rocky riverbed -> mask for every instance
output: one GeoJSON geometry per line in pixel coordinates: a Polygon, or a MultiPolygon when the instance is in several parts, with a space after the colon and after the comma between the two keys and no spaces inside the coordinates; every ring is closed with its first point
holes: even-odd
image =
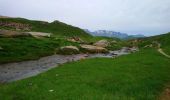
{"type": "Polygon", "coordinates": [[[136,48],[127,48],[125,47],[120,50],[114,51],[110,51],[109,53],[105,54],[85,54],[67,55],[51,55],[53,56],[44,57],[40,59],[32,61],[27,61],[12,63],[4,64],[0,65],[0,81],[1,83],[10,82],[26,78],[37,75],[38,74],[48,70],[52,68],[56,67],[61,64],[63,64],[69,62],[76,61],[82,59],[89,58],[104,57],[111,58],[119,56],[128,54],[139,50],[136,48]]]}

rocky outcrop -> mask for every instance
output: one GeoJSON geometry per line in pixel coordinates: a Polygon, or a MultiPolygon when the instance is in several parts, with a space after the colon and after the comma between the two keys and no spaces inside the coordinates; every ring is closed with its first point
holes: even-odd
{"type": "Polygon", "coordinates": [[[60,48],[60,52],[63,54],[75,54],[79,53],[79,49],[75,46],[65,46],[60,48]]]}
{"type": "Polygon", "coordinates": [[[109,44],[110,43],[106,40],[101,40],[93,44],[96,46],[101,47],[107,47],[109,44]]]}
{"type": "Polygon", "coordinates": [[[7,30],[0,30],[0,36],[3,37],[11,37],[24,36],[32,36],[36,38],[43,37],[51,37],[51,33],[35,32],[22,32],[7,30]]]}
{"type": "Polygon", "coordinates": [[[7,30],[0,30],[0,36],[3,37],[11,37],[24,36],[30,36],[30,34],[28,33],[19,32],[15,31],[7,30]]]}
{"type": "Polygon", "coordinates": [[[0,20],[0,26],[12,28],[18,30],[22,30],[27,31],[31,30],[31,26],[28,24],[19,23],[13,22],[1,22],[0,20]]]}
{"type": "Polygon", "coordinates": [[[84,42],[81,38],[77,37],[71,37],[66,39],[68,40],[66,41],[74,42],[83,43],[84,42]]]}
{"type": "Polygon", "coordinates": [[[50,33],[37,32],[24,32],[31,35],[32,36],[36,38],[43,37],[51,37],[52,34],[50,33]]]}
{"type": "Polygon", "coordinates": [[[109,51],[105,48],[91,45],[81,45],[81,47],[85,52],[94,53],[105,53],[109,51]]]}

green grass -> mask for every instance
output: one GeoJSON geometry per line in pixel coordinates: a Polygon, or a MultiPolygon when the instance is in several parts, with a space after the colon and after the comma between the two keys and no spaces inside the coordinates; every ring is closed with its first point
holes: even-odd
{"type": "MultiPolygon", "coordinates": [[[[46,22],[42,21],[28,20],[29,19],[19,18],[0,18],[0,22],[13,22],[18,23],[27,24],[31,26],[31,30],[29,31],[33,31],[44,32],[53,33],[53,35],[63,37],[69,37],[76,36],[80,37],[85,40],[91,39],[93,37],[87,33],[83,30],[77,27],[76,27],[69,25],[66,24],[58,21],[55,21],[51,23],[46,22]]],[[[13,27],[8,27],[0,26],[0,29],[8,29],[15,30],[15,28],[13,27]]]]}
{"type": "MultiPolygon", "coordinates": [[[[8,23],[12,22],[17,23],[28,24],[31,28],[32,29],[28,31],[33,31],[44,32],[53,33],[52,37],[50,38],[37,39],[30,36],[31,37],[18,37],[8,38],[0,37],[0,47],[4,48],[2,49],[4,50],[0,50],[0,64],[2,63],[6,63],[19,61],[28,60],[37,59],[41,57],[50,55],[54,54],[56,50],[54,49],[58,49],[62,46],[67,46],[71,45],[80,47],[79,46],[79,44],[66,41],[66,39],[74,36],[75,37],[80,37],[84,42],[88,44],[92,44],[97,41],[104,39],[111,41],[115,40],[118,41],[119,44],[123,42],[118,39],[114,38],[102,37],[94,37],[88,34],[83,30],[77,27],[72,26],[58,21],[55,21],[51,23],[40,21],[29,20],[21,18],[0,18],[0,23],[4,23],[8,22],[8,23]]],[[[15,27],[0,26],[0,29],[15,30],[16,30],[15,27]]],[[[107,49],[114,50],[119,48],[123,45],[112,45],[112,46],[107,49]]],[[[19,31],[23,31],[25,30],[21,30],[19,31]]],[[[56,53],[60,53],[62,52],[58,52],[56,53]]]]}
{"type": "Polygon", "coordinates": [[[58,51],[56,50],[63,46],[69,45],[73,45],[77,46],[79,44],[75,43],[69,42],[63,39],[49,38],[38,39],[31,37],[18,37],[16,38],[0,38],[0,45],[3,49],[4,50],[0,50],[0,63],[4,63],[20,61],[33,59],[37,59],[43,56],[46,56],[56,54],[54,53],[58,51]]]}
{"type": "Polygon", "coordinates": [[[124,56],[114,59],[100,58],[83,60],[75,62],[65,64],[46,72],[34,77],[22,80],[7,84],[0,84],[0,98],[3,98],[3,100],[156,100],[166,84],[170,81],[170,75],[169,77],[170,67],[170,60],[163,56],[153,49],[147,49],[130,55],[124,56]],[[54,90],[53,92],[49,92],[49,90],[54,90]]]}
{"type": "Polygon", "coordinates": [[[139,47],[143,47],[149,44],[152,44],[153,41],[157,41],[157,42],[161,43],[161,48],[163,48],[163,50],[166,50],[164,51],[170,55],[170,44],[169,46],[170,40],[170,33],[166,33],[166,34],[159,35],[145,38],[140,39],[141,43],[140,41],[138,44],[139,47]]]}

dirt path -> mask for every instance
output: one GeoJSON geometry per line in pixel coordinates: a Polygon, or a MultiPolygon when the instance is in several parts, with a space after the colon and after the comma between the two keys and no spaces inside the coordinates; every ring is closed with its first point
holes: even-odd
{"type": "Polygon", "coordinates": [[[170,100],[170,87],[167,87],[163,92],[160,97],[159,100],[170,100]]]}
{"type": "Polygon", "coordinates": [[[158,50],[159,54],[160,53],[165,56],[165,57],[170,58],[170,55],[166,54],[160,47],[158,50]]]}
{"type": "Polygon", "coordinates": [[[168,58],[170,58],[170,55],[167,54],[162,50],[161,45],[162,44],[158,43],[158,49],[157,49],[159,53],[163,55],[168,58]]]}

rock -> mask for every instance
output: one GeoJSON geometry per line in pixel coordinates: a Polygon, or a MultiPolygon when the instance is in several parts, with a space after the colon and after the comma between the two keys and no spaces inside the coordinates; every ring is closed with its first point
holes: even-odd
{"type": "Polygon", "coordinates": [[[82,38],[77,37],[71,37],[66,40],[68,41],[81,43],[85,42],[81,39],[82,38]]]}
{"type": "Polygon", "coordinates": [[[109,44],[110,43],[106,40],[101,40],[93,44],[96,46],[101,47],[107,47],[109,44]]]}
{"type": "Polygon", "coordinates": [[[0,45],[0,50],[4,50],[3,49],[0,45]]]}
{"type": "Polygon", "coordinates": [[[150,48],[154,46],[151,44],[149,45],[145,45],[144,48],[150,48]]]}
{"type": "Polygon", "coordinates": [[[13,28],[17,30],[23,30],[27,31],[31,30],[31,26],[28,24],[19,23],[15,22],[6,22],[0,21],[0,26],[6,27],[13,28]]]}
{"type": "Polygon", "coordinates": [[[79,49],[75,46],[65,46],[60,48],[60,53],[65,54],[75,54],[79,53],[79,49]]]}
{"type": "Polygon", "coordinates": [[[5,37],[11,37],[24,36],[29,36],[29,33],[17,32],[18,31],[5,30],[0,30],[0,36],[5,37]]]}
{"type": "Polygon", "coordinates": [[[25,32],[36,38],[43,37],[51,37],[51,33],[47,33],[39,32],[25,32]]]}
{"type": "Polygon", "coordinates": [[[105,53],[109,51],[105,48],[91,45],[81,45],[81,48],[88,52],[93,53],[105,53]]]}
{"type": "Polygon", "coordinates": [[[35,32],[22,32],[7,30],[0,30],[0,36],[5,37],[10,37],[23,36],[32,36],[37,38],[42,37],[50,37],[51,35],[51,33],[35,32]]]}
{"type": "Polygon", "coordinates": [[[117,41],[113,40],[112,42],[111,40],[111,43],[115,43],[116,45],[117,41]]]}

